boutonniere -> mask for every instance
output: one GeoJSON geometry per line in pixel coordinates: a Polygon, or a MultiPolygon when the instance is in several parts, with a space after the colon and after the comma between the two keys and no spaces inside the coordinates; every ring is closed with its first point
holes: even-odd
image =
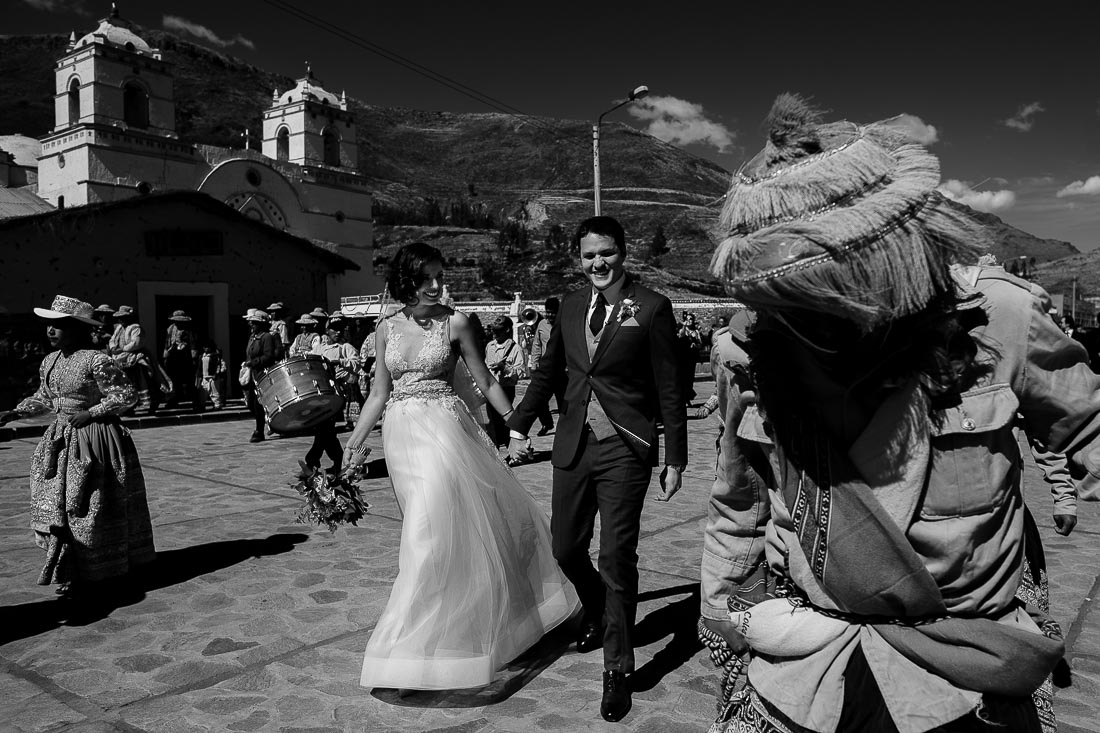
{"type": "Polygon", "coordinates": [[[630,298],[624,298],[621,302],[619,317],[620,322],[636,316],[640,308],[639,304],[630,298]]]}

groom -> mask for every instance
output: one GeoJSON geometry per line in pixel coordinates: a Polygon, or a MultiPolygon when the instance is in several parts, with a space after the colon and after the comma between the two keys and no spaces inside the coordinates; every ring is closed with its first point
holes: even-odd
{"type": "Polygon", "coordinates": [[[582,222],[574,237],[574,249],[579,247],[581,267],[591,285],[565,295],[545,351],[523,399],[509,419],[511,457],[523,455],[527,433],[555,386],[565,383],[565,394],[553,447],[552,535],[554,556],[576,588],[585,609],[577,647],[581,653],[604,647],[602,717],[612,722],[620,720],[632,707],[627,676],[634,671],[633,637],[638,591],[637,548],[644,499],[658,458],[657,422],[664,423],[666,468],[657,500],[666,501],[679,489],[687,454],[686,415],[684,398],[677,377],[674,317],[669,299],[632,281],[624,271],[625,235],[622,226],[612,217],[597,216],[582,222]],[[591,563],[589,552],[597,511],[601,519],[598,573],[591,563]]]}

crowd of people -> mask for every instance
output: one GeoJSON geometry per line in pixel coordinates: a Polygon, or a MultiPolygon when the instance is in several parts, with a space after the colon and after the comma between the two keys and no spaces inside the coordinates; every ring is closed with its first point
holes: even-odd
{"type": "MultiPolygon", "coordinates": [[[[307,462],[316,468],[326,452],[335,471],[363,467],[379,422],[386,466],[403,514],[398,575],[365,650],[360,685],[405,690],[479,687],[549,631],[575,618],[577,652],[603,651],[601,717],[614,723],[632,707],[640,519],[656,466],[663,464],[655,499],[666,502],[678,492],[687,461],[687,418],[697,360],[706,353],[717,389],[697,415],[718,414],[722,426],[701,554],[700,638],[722,671],[721,702],[712,733],[1052,731],[1052,682],[1065,679],[1061,630],[1049,613],[1042,542],[1021,490],[1021,441],[1025,436],[1052,487],[1056,531],[1073,532],[1078,498],[1100,497],[1100,382],[1083,347],[1052,320],[1046,292],[982,258],[982,228],[940,198],[938,161],[895,119],[868,124],[831,122],[799,96],[781,95],[770,114],[766,147],[735,174],[720,220],[725,233],[711,266],[746,309],[703,330],[690,313],[677,325],[670,301],[626,273],[626,233],[615,219],[600,215],[581,222],[572,240],[587,284],[524,318],[518,341],[506,316],[482,325],[444,301],[444,254],[423,242],[404,246],[391,261],[386,286],[400,307],[355,347],[339,313],[303,313],[292,340],[279,303],[246,314],[251,333],[240,375],[257,419],[252,441],[264,440],[267,414],[255,388],[283,358],[323,358],[350,410],[317,426],[307,462]],[[553,431],[551,514],[544,514],[510,468],[529,458],[529,430],[553,431]],[[334,426],[340,418],[354,427],[344,446],[334,426]],[[596,564],[589,555],[597,516],[601,524],[596,564]],[[517,404],[515,384],[531,380],[517,404]]],[[[42,360],[40,389],[0,420],[52,410],[58,414],[32,459],[33,528],[47,558],[40,582],[89,583],[123,575],[152,557],[152,537],[140,462],[117,418],[157,385],[123,308],[105,351],[92,348],[98,322],[90,304],[60,296],[42,315],[53,351],[42,360]],[[78,451],[124,456],[108,473],[81,471],[78,451]],[[107,487],[125,500],[104,500],[107,487]]],[[[184,378],[185,319],[172,318],[177,330],[162,355],[166,371],[184,378]]]]}

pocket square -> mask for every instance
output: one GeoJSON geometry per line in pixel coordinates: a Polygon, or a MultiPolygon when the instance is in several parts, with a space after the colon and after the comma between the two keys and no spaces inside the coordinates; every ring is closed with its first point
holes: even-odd
{"type": "Polygon", "coordinates": [[[632,316],[621,323],[621,327],[640,327],[640,325],[636,318],[632,316]]]}

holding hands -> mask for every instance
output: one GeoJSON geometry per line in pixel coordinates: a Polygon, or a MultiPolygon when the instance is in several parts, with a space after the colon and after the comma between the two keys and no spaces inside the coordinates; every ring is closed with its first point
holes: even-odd
{"type": "Polygon", "coordinates": [[[668,502],[682,486],[682,467],[673,465],[666,465],[659,478],[660,490],[655,498],[658,502],[668,502]]]}
{"type": "Polygon", "coordinates": [[[509,466],[513,466],[520,465],[529,461],[533,454],[532,444],[530,438],[512,435],[510,439],[506,460],[509,466]]]}

